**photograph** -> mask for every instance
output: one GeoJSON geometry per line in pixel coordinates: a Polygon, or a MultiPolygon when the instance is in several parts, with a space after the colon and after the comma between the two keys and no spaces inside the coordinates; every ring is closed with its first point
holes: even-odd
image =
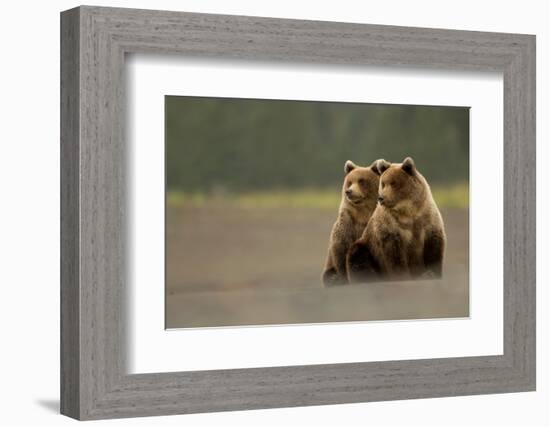
{"type": "Polygon", "coordinates": [[[178,96],[166,95],[165,100],[166,246],[165,273],[166,328],[240,326],[469,317],[469,107],[377,104],[342,102],[178,96]]]}

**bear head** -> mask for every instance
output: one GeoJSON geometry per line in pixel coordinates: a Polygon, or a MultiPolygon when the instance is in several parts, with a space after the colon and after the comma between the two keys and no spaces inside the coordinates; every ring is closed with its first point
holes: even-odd
{"type": "Polygon", "coordinates": [[[407,211],[423,204],[427,197],[430,191],[427,183],[423,176],[419,173],[412,158],[408,157],[401,163],[390,163],[382,159],[378,161],[376,167],[380,174],[378,203],[383,206],[389,209],[407,211]]]}
{"type": "Polygon", "coordinates": [[[359,166],[348,160],[345,164],[345,178],[342,191],[343,196],[348,203],[357,207],[368,205],[376,204],[378,195],[379,181],[380,174],[377,168],[378,161],[373,162],[370,166],[366,167],[359,166]]]}

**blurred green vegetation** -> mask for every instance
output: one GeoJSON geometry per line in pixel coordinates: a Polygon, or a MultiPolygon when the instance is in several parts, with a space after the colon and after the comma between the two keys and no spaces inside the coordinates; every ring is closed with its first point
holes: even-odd
{"type": "Polygon", "coordinates": [[[170,202],[177,203],[177,199],[200,201],[206,195],[224,194],[241,204],[253,203],[263,205],[286,203],[329,205],[334,207],[334,200],[340,197],[339,190],[342,183],[344,162],[349,159],[360,165],[368,165],[378,157],[397,163],[407,156],[413,157],[419,169],[432,185],[436,199],[444,205],[463,206],[468,201],[467,186],[469,171],[469,110],[465,107],[442,107],[299,101],[166,96],[165,100],[166,174],[170,202]]]}
{"type": "MultiPolygon", "coordinates": [[[[213,205],[218,204],[222,205],[227,204],[241,208],[274,208],[283,207],[328,209],[333,210],[340,204],[341,193],[332,189],[301,189],[299,190],[281,190],[234,193],[216,192],[209,194],[203,192],[193,193],[187,193],[175,190],[169,191],[167,195],[167,203],[169,207],[179,207],[188,206],[202,207],[209,204],[213,205]]],[[[432,186],[432,192],[435,200],[440,208],[467,208],[469,204],[469,188],[467,183],[455,183],[457,184],[432,186]]]]}

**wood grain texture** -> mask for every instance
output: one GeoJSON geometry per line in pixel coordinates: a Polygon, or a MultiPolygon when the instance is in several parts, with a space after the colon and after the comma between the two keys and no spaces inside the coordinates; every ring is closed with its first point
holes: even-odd
{"type": "Polygon", "coordinates": [[[82,7],[62,13],[62,92],[61,96],[62,224],[62,360],[61,393],[62,413],[78,419],[93,419],[280,407],[535,390],[535,36],[446,30],[125,9],[82,7]],[[384,65],[442,69],[502,71],[504,76],[504,355],[496,356],[207,371],[128,375],[125,368],[126,348],[125,301],[130,273],[127,268],[126,179],[125,100],[124,55],[128,53],[174,54],[196,57],[233,58],[279,62],[332,64],[338,66],[384,65]]]}
{"type": "Polygon", "coordinates": [[[63,15],[61,21],[61,97],[60,162],[62,166],[60,219],[61,223],[61,293],[60,297],[61,321],[60,353],[61,357],[61,376],[60,380],[61,392],[61,412],[73,417],[78,417],[80,413],[80,350],[79,341],[80,337],[79,324],[80,315],[79,262],[79,135],[79,107],[80,83],[78,78],[79,70],[79,10],[70,10],[63,15]]]}

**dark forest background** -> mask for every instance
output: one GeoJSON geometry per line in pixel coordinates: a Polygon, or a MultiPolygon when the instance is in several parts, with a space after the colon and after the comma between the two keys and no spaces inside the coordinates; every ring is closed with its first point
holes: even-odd
{"type": "Polygon", "coordinates": [[[469,172],[469,109],[464,107],[447,107],[270,100],[165,96],[166,129],[166,169],[168,190],[189,193],[207,193],[216,189],[236,194],[249,191],[290,190],[304,188],[329,188],[342,182],[344,162],[349,159],[360,165],[367,165],[378,158],[400,163],[405,156],[413,156],[419,169],[431,184],[467,183],[469,172]]]}

